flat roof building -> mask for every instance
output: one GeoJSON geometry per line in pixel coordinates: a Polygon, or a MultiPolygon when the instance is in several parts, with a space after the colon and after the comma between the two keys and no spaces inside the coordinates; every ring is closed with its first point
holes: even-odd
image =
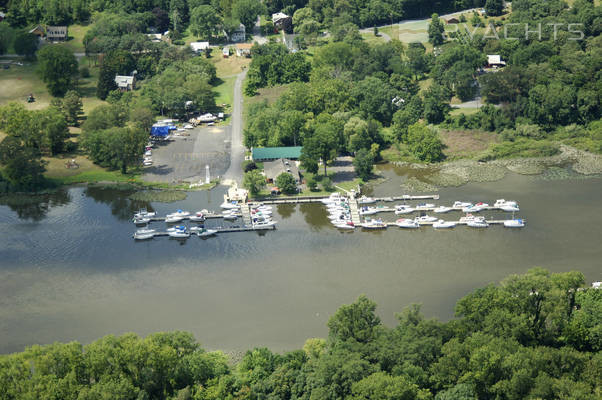
{"type": "Polygon", "coordinates": [[[251,149],[252,155],[252,160],[258,162],[271,161],[281,159],[298,160],[301,155],[301,145],[296,147],[260,147],[251,149]]]}

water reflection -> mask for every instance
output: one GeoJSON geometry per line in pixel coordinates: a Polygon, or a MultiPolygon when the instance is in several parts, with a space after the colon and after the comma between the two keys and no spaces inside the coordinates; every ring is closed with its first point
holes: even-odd
{"type": "Polygon", "coordinates": [[[0,205],[5,205],[15,212],[20,219],[28,219],[34,221],[40,221],[45,218],[47,214],[52,207],[64,205],[71,201],[70,192],[66,189],[60,189],[54,192],[46,194],[36,195],[15,194],[4,196],[0,196],[0,205]]]}
{"type": "Polygon", "coordinates": [[[329,219],[327,218],[328,214],[326,207],[322,207],[315,204],[305,203],[300,205],[300,210],[303,215],[305,220],[309,226],[311,230],[316,232],[321,231],[325,227],[330,226],[329,219]]]}
{"type": "Polygon", "coordinates": [[[149,211],[154,211],[150,202],[132,200],[128,197],[135,192],[135,190],[129,189],[121,189],[112,187],[94,186],[88,186],[84,192],[85,195],[93,199],[97,202],[109,205],[112,214],[120,220],[127,220],[131,219],[133,214],[142,208],[145,208],[149,211]]]}
{"type": "Polygon", "coordinates": [[[280,216],[284,219],[291,217],[292,215],[295,211],[296,205],[292,204],[278,204],[277,207],[277,211],[280,216]]]}

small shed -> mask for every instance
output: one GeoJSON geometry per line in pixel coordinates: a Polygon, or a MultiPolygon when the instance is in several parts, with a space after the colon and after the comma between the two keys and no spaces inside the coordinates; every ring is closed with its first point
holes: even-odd
{"type": "Polygon", "coordinates": [[[131,76],[126,76],[116,75],[115,78],[115,82],[119,90],[124,91],[130,91],[135,89],[135,84],[136,80],[135,78],[135,74],[131,76]]]}
{"type": "Polygon", "coordinates": [[[256,162],[260,162],[271,161],[281,159],[296,160],[300,159],[302,147],[300,146],[294,147],[267,147],[251,148],[252,160],[256,162]]]}
{"type": "Polygon", "coordinates": [[[68,27],[66,26],[47,26],[46,32],[46,36],[47,40],[52,41],[64,41],[68,39],[68,27]]]}
{"type": "Polygon", "coordinates": [[[458,24],[460,22],[458,18],[453,17],[446,20],[447,25],[448,24],[458,24]]]}
{"type": "Polygon", "coordinates": [[[236,45],[236,52],[237,56],[242,57],[250,57],[251,53],[251,49],[253,46],[253,44],[247,43],[239,43],[237,44],[236,45]]]}

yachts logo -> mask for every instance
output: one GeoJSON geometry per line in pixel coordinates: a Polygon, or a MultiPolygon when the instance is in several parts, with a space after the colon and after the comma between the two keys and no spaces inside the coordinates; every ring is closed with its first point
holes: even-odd
{"type": "Polygon", "coordinates": [[[576,41],[580,41],[584,39],[585,35],[582,29],[585,24],[579,23],[548,23],[544,24],[540,23],[535,24],[521,23],[510,23],[497,27],[492,22],[485,27],[479,24],[471,27],[467,23],[447,25],[446,33],[452,37],[456,34],[467,34],[471,40],[478,34],[482,34],[482,39],[511,40],[539,40],[551,38],[556,42],[563,31],[569,36],[563,35],[567,40],[576,41]]]}

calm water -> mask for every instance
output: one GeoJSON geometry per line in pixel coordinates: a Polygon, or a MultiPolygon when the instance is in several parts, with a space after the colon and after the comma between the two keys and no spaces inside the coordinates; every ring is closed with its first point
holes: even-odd
{"type": "MultiPolygon", "coordinates": [[[[127,193],[96,189],[72,188],[39,202],[19,207],[0,206],[0,352],[20,351],[29,344],[76,340],[86,343],[103,335],[133,331],[140,334],[175,329],[192,331],[204,346],[211,349],[239,350],[258,345],[280,350],[300,348],[308,337],[325,336],[327,319],[341,304],[351,302],[362,292],[378,302],[380,315],[387,324],[395,324],[395,314],[412,302],[422,303],[425,315],[450,319],[455,301],[472,289],[539,265],[553,271],[582,270],[588,282],[602,279],[601,214],[602,184],[601,178],[545,181],[540,178],[511,175],[501,181],[441,190],[439,203],[448,204],[455,200],[492,202],[499,197],[520,201],[521,215],[529,221],[524,230],[511,230],[498,227],[475,231],[462,226],[450,231],[421,230],[342,233],[329,226],[324,208],[318,205],[275,206],[278,230],[261,235],[254,233],[225,234],[206,240],[194,237],[183,243],[163,237],[137,244],[130,238],[134,228],[129,219],[133,211],[144,205],[163,215],[179,208],[194,211],[204,208],[219,209],[224,189],[191,193],[185,201],[169,204],[135,204],[127,199],[127,193]]],[[[400,194],[401,177],[393,170],[385,171],[390,179],[373,190],[379,196],[400,194]]],[[[393,214],[382,216],[393,221],[393,214]]]]}

